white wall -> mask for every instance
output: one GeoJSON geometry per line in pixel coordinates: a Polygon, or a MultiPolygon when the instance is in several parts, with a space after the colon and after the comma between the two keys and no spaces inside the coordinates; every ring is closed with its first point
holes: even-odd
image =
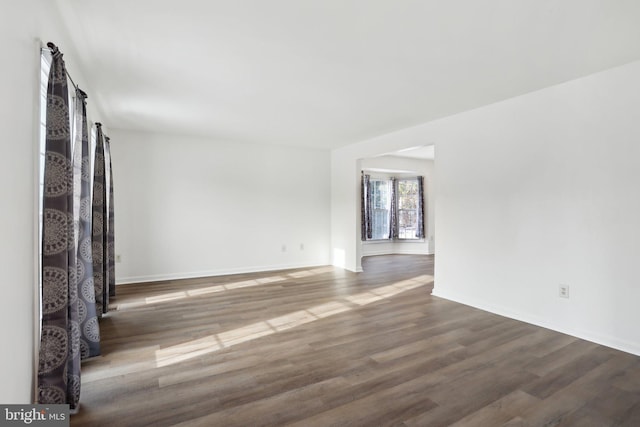
{"type": "MultiPolygon", "coordinates": [[[[382,169],[411,172],[403,174],[381,174],[386,178],[392,176],[401,177],[410,175],[415,176],[419,175],[424,177],[424,187],[425,239],[400,241],[360,241],[362,256],[390,254],[430,254],[434,252],[435,245],[434,232],[434,215],[435,195],[434,164],[433,160],[423,160],[394,156],[378,156],[378,157],[362,159],[360,163],[362,169],[382,169]]],[[[370,172],[371,177],[381,173],[370,172]]]]}
{"type": "Polygon", "coordinates": [[[204,139],[124,131],[111,129],[110,134],[113,159],[116,215],[116,253],[121,255],[121,262],[115,266],[118,283],[255,271],[328,264],[330,223],[329,151],[217,142],[204,139]]]}
{"type": "Polygon", "coordinates": [[[638,285],[637,260],[640,253],[640,124],[640,62],[551,88],[461,116],[454,125],[457,129],[438,149],[437,169],[439,202],[437,210],[440,241],[435,294],[640,354],[640,289],[638,285]],[[570,285],[570,299],[558,299],[559,283],[570,285]]]}
{"type": "MultiPolygon", "coordinates": [[[[5,4],[0,15],[0,38],[2,42],[2,66],[0,70],[0,78],[3,83],[3,94],[0,101],[0,141],[6,160],[0,170],[0,199],[4,201],[0,214],[0,264],[2,297],[0,301],[0,326],[4,348],[0,353],[0,403],[32,403],[36,361],[37,323],[36,303],[37,299],[37,241],[35,225],[37,218],[40,63],[40,43],[51,41],[57,44],[64,55],[68,70],[89,94],[89,109],[92,110],[91,90],[77,66],[78,62],[67,33],[60,24],[60,17],[54,3],[48,0],[23,0],[5,4]]],[[[95,112],[92,117],[100,119],[95,112]]]]}
{"type": "MultiPolygon", "coordinates": [[[[438,248],[434,294],[443,297],[571,334],[640,355],[640,312],[637,308],[640,297],[636,268],[640,241],[640,143],[640,61],[630,64],[502,102],[337,150],[332,153],[333,178],[348,177],[358,158],[431,142],[436,144],[436,225],[438,248]],[[559,283],[570,285],[570,299],[558,298],[559,283]]],[[[345,185],[336,195],[332,216],[334,223],[345,225],[332,230],[333,245],[339,245],[356,232],[357,193],[345,185]]],[[[347,247],[345,266],[355,266],[358,255],[355,245],[347,247]]]]}

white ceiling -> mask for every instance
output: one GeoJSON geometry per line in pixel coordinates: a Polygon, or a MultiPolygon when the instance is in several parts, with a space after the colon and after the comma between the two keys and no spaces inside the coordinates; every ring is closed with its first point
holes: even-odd
{"type": "Polygon", "coordinates": [[[435,159],[435,145],[428,145],[426,146],[413,147],[385,154],[390,156],[410,158],[416,159],[431,160],[435,159]]]}
{"type": "Polygon", "coordinates": [[[89,101],[99,102],[107,127],[205,136],[218,140],[334,148],[526,93],[639,59],[640,55],[640,0],[414,0],[110,0],[56,0],[75,42],[78,65],[90,81],[89,101]]]}

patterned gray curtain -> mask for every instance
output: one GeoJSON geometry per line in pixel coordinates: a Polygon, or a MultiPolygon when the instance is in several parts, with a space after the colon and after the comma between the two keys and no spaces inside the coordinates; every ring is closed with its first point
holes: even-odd
{"type": "Polygon", "coordinates": [[[108,215],[106,202],[107,190],[105,173],[104,140],[101,123],[96,123],[97,131],[96,146],[94,160],[93,195],[92,204],[92,246],[94,286],[97,316],[101,316],[108,311],[109,296],[108,285],[108,258],[106,255],[108,244],[107,239],[108,215]]]}
{"type": "Polygon", "coordinates": [[[425,238],[424,225],[424,180],[423,176],[418,176],[417,178],[418,190],[417,217],[416,224],[417,222],[416,234],[416,238],[425,238]]]}
{"type": "Polygon", "coordinates": [[[78,242],[77,249],[77,264],[78,300],[80,331],[80,350],[82,359],[96,356],[100,354],[100,334],[96,308],[93,272],[91,210],[90,184],[91,185],[90,155],[86,108],[86,100],[87,96],[82,90],[76,89],[77,106],[76,119],[76,141],[74,145],[74,167],[79,178],[76,178],[76,193],[78,193],[76,210],[79,220],[77,235],[78,242]]]}
{"type": "Polygon", "coordinates": [[[371,198],[370,175],[363,173],[361,177],[361,240],[365,241],[372,238],[371,210],[371,198]]]}
{"type": "Polygon", "coordinates": [[[389,239],[398,239],[398,212],[397,193],[397,189],[398,183],[397,178],[393,177],[390,180],[391,184],[390,193],[390,211],[389,215],[390,219],[390,226],[389,239]]]}
{"type": "Polygon", "coordinates": [[[116,294],[115,281],[115,266],[114,223],[114,203],[113,180],[113,174],[110,147],[110,138],[105,135],[105,142],[104,146],[105,150],[105,166],[108,160],[109,183],[108,190],[108,216],[107,225],[108,225],[106,253],[108,278],[105,282],[108,286],[108,292],[110,297],[114,297],[116,294]]]}
{"type": "Polygon", "coordinates": [[[76,278],[74,225],[73,214],[73,176],[71,150],[69,104],[66,68],[61,54],[55,45],[47,44],[52,51],[52,59],[47,90],[46,125],[46,140],[44,174],[42,236],[42,325],[40,342],[38,372],[38,402],[42,404],[69,404],[71,411],[77,411],[80,392],[80,355],[77,288],[76,278]]]}

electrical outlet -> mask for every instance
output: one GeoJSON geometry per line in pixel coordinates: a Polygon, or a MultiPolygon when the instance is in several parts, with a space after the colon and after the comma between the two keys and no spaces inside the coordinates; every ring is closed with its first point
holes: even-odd
{"type": "Polygon", "coordinates": [[[564,298],[569,298],[569,286],[564,284],[560,284],[559,287],[559,297],[564,298]]]}

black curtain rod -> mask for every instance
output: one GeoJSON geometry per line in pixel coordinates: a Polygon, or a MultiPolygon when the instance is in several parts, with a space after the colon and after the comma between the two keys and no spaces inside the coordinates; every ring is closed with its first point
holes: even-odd
{"type": "MultiPolygon", "coordinates": [[[[65,67],[65,72],[67,76],[71,82],[76,91],[80,91],[84,98],[88,98],[85,92],[80,89],[79,89],[78,85],[74,82],[71,76],[65,67]]],[[[47,47],[51,54],[54,55],[57,53],[61,54],[58,48],[54,43],[48,41],[47,46],[47,47]]],[[[46,48],[42,47],[41,50],[42,51],[46,50],[46,48]]]]}

